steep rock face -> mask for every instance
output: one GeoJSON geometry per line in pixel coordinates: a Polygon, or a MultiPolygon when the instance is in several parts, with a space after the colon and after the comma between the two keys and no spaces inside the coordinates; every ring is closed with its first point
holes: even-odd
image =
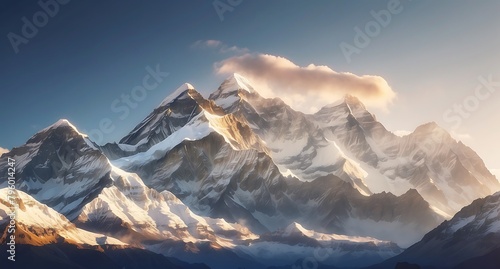
{"type": "MultiPolygon", "coordinates": [[[[7,174],[8,166],[7,158],[15,159],[16,177],[16,188],[33,196],[37,201],[46,204],[71,220],[77,216],[81,207],[95,197],[104,188],[112,183],[109,174],[110,170],[107,159],[100,151],[96,149],[86,136],[80,133],[67,120],[61,120],[39,132],[29,139],[25,145],[13,149],[8,153],[2,155],[0,169],[3,174],[7,174]]],[[[0,183],[0,187],[7,187],[7,181],[0,183]]]]}
{"type": "Polygon", "coordinates": [[[196,100],[197,94],[198,94],[190,84],[184,84],[176,90],[173,94],[169,96],[152,112],[126,136],[120,140],[120,144],[137,145],[144,145],[143,148],[147,148],[161,141],[179,129],[192,119],[193,116],[195,116],[201,112],[201,108],[196,100]]]}
{"type": "Polygon", "coordinates": [[[136,153],[146,151],[154,145],[160,142],[184,126],[194,117],[201,113],[202,109],[200,105],[206,102],[200,94],[196,91],[192,85],[186,83],[180,87],[165,99],[141,122],[128,134],[117,143],[109,143],[101,147],[102,151],[111,159],[114,159],[135,154],[136,153]]]}
{"type": "Polygon", "coordinates": [[[415,263],[424,266],[433,266],[441,268],[451,268],[466,260],[486,255],[496,250],[500,247],[500,192],[488,197],[476,200],[461,210],[450,220],[444,222],[432,231],[425,235],[423,239],[406,250],[402,254],[390,259],[379,266],[373,268],[384,268],[398,261],[405,261],[415,263]]]}

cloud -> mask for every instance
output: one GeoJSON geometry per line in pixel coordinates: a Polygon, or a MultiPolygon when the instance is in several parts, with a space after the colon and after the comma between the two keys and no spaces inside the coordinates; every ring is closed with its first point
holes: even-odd
{"type": "Polygon", "coordinates": [[[218,40],[198,40],[191,45],[192,48],[201,49],[211,49],[216,50],[220,53],[238,53],[236,54],[248,53],[249,50],[246,48],[240,48],[236,46],[229,46],[223,43],[222,41],[218,40]]]}
{"type": "Polygon", "coordinates": [[[0,147],[0,155],[1,155],[10,151],[10,150],[0,147]]]}
{"type": "Polygon", "coordinates": [[[283,57],[266,54],[247,54],[231,57],[215,64],[216,73],[221,74],[240,73],[251,81],[259,93],[267,97],[279,97],[292,107],[307,113],[318,111],[323,106],[334,102],[346,94],[355,95],[367,105],[382,108],[386,108],[392,101],[396,95],[386,81],[380,76],[367,75],[359,76],[351,73],[343,72],[339,73],[327,66],[319,66],[312,64],[302,67],[283,57]]]}

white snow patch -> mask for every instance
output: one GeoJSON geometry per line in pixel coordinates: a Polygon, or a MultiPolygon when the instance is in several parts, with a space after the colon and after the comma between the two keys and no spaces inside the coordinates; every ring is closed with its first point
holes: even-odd
{"type": "Polygon", "coordinates": [[[224,109],[226,109],[230,107],[235,103],[239,101],[241,99],[237,96],[235,95],[231,95],[224,98],[219,98],[214,101],[215,103],[215,104],[224,109]]]}
{"type": "Polygon", "coordinates": [[[235,73],[226,79],[226,88],[224,88],[224,91],[235,91],[241,89],[246,91],[250,93],[254,91],[254,90],[249,81],[244,77],[237,73],[235,73]]]}
{"type": "Polygon", "coordinates": [[[466,218],[465,218],[457,221],[450,227],[448,231],[449,231],[452,233],[454,233],[468,224],[474,220],[476,216],[471,216],[466,218]]]}
{"type": "Polygon", "coordinates": [[[303,234],[310,238],[316,239],[318,241],[339,241],[355,243],[364,243],[373,242],[375,245],[391,243],[389,241],[385,241],[370,237],[352,236],[336,234],[327,234],[318,232],[304,228],[301,224],[297,223],[293,223],[285,229],[285,233],[289,230],[289,232],[294,232],[291,230],[295,229],[299,231],[303,234]]]}
{"type": "Polygon", "coordinates": [[[430,208],[436,213],[442,217],[447,220],[451,219],[453,216],[445,212],[434,206],[430,205],[430,208]]]}
{"type": "Polygon", "coordinates": [[[192,141],[201,139],[213,132],[206,120],[200,118],[204,115],[200,113],[187,124],[172,134],[162,141],[153,146],[145,152],[142,152],[132,156],[122,158],[112,161],[113,164],[118,167],[126,167],[133,164],[138,165],[144,164],[164,157],[167,152],[182,142],[186,140],[192,141]]]}
{"type": "MultiPolygon", "coordinates": [[[[300,178],[296,175],[289,169],[286,169],[286,171],[283,171],[280,169],[280,173],[285,177],[294,177],[300,180],[300,178]]],[[[278,165],[278,168],[281,168],[279,167],[278,165]]]]}
{"type": "Polygon", "coordinates": [[[81,136],[83,137],[87,137],[87,135],[78,131],[78,129],[66,119],[61,119],[59,120],[53,124],[45,128],[38,132],[39,133],[44,132],[50,129],[55,129],[59,127],[63,127],[66,126],[70,127],[81,136]]]}

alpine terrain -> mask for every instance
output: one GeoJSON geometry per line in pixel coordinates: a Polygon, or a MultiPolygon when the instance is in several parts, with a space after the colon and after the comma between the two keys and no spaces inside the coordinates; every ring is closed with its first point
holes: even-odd
{"type": "Polygon", "coordinates": [[[278,98],[263,98],[249,80],[234,73],[206,98],[188,82],[168,96],[142,121],[118,142],[99,145],[66,120],[60,120],[35,134],[24,144],[0,155],[0,174],[7,175],[15,167],[15,189],[6,181],[0,182],[0,222],[2,246],[9,246],[11,218],[15,214],[16,259],[24,266],[43,268],[271,268],[306,266],[308,261],[326,268],[358,268],[376,265],[381,268],[393,268],[401,261],[439,268],[474,268],[470,265],[493,259],[500,248],[500,194],[500,183],[475,152],[433,122],[419,126],[411,134],[400,137],[387,130],[357,97],[348,95],[313,114],[305,114],[293,109],[278,98]]]}

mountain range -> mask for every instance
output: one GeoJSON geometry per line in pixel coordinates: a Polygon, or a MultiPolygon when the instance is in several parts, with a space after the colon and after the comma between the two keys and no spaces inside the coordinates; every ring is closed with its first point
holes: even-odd
{"type": "MultiPolygon", "coordinates": [[[[247,79],[238,74],[232,74],[207,99],[188,83],[184,84],[166,98],[142,121],[118,142],[98,145],[66,120],[60,120],[37,133],[26,142],[1,156],[0,173],[9,174],[8,158],[15,159],[16,179],[16,235],[20,260],[28,264],[36,256],[48,268],[137,268],[261,268],[287,266],[311,259],[323,266],[341,268],[357,268],[374,265],[378,268],[392,268],[402,261],[440,268],[464,268],[497,257],[492,254],[499,249],[499,197],[500,183],[473,150],[450,136],[448,132],[433,122],[421,125],[408,135],[398,136],[387,130],[357,97],[348,95],[313,114],[305,114],[293,109],[278,98],[263,98],[247,79]],[[98,265],[90,263],[84,257],[95,257],[98,265]]],[[[8,242],[9,204],[9,188],[6,181],[0,184],[0,228],[4,231],[0,241],[8,242]]]]}

